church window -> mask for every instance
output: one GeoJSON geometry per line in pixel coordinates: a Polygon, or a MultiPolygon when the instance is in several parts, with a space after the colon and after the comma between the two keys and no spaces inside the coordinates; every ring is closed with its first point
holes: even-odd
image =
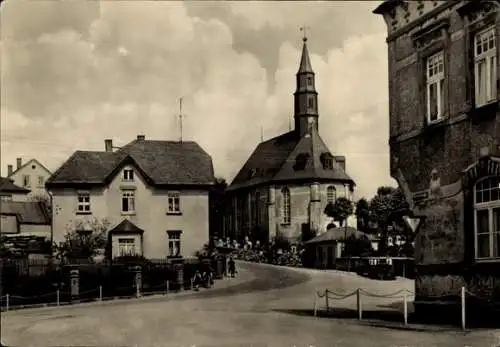
{"type": "Polygon", "coordinates": [[[309,108],[313,108],[314,106],[314,101],[313,97],[309,97],[311,98],[308,98],[308,106],[309,108]]]}
{"type": "Polygon", "coordinates": [[[305,170],[305,168],[307,164],[309,158],[309,154],[307,153],[301,153],[297,155],[295,161],[294,170],[297,171],[305,170]]]}
{"type": "Polygon", "coordinates": [[[289,225],[291,222],[291,213],[290,194],[290,190],[287,188],[283,188],[282,191],[282,196],[283,200],[282,205],[282,220],[283,224],[289,225]]]}
{"type": "Polygon", "coordinates": [[[327,170],[333,170],[333,158],[331,154],[326,152],[324,153],[322,153],[320,157],[320,160],[324,169],[327,170]]]}
{"type": "Polygon", "coordinates": [[[336,197],[336,188],[333,186],[329,186],[327,189],[327,203],[335,203],[336,197]]]}
{"type": "Polygon", "coordinates": [[[307,84],[308,86],[312,86],[312,77],[307,77],[307,84]]]}
{"type": "Polygon", "coordinates": [[[495,259],[500,259],[500,177],[490,177],[479,180],[476,184],[474,190],[474,215],[475,237],[475,251],[476,259],[480,260],[495,259]]]}

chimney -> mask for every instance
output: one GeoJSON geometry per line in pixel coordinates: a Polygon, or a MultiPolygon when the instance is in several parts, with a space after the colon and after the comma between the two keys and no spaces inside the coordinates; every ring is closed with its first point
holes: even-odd
{"type": "Polygon", "coordinates": [[[346,167],[346,161],[345,156],[335,156],[334,158],[335,160],[340,166],[345,173],[346,167]]]}
{"type": "Polygon", "coordinates": [[[105,151],[108,152],[112,152],[113,150],[113,146],[112,139],[105,139],[105,151]]]}
{"type": "Polygon", "coordinates": [[[137,140],[142,141],[146,140],[145,139],[145,135],[137,135],[137,140]]]}
{"type": "Polygon", "coordinates": [[[17,165],[17,169],[19,169],[22,165],[22,158],[18,158],[16,159],[17,165]]]}
{"type": "Polygon", "coordinates": [[[8,165],[7,168],[7,176],[10,176],[12,174],[13,170],[13,165],[8,165]]]}

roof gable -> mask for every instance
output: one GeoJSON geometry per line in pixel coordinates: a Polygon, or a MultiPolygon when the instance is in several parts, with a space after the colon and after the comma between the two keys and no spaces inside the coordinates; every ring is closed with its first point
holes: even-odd
{"type": "Polygon", "coordinates": [[[133,223],[127,219],[125,219],[109,231],[109,234],[140,234],[144,233],[144,230],[140,228],[133,223]]]}
{"type": "Polygon", "coordinates": [[[156,185],[212,185],[214,180],[214,172],[211,158],[196,142],[184,142],[141,140],[134,140],[116,152],[76,151],[47,181],[47,186],[74,184],[107,184],[122,167],[128,164],[133,164],[147,180],[149,184],[156,185]]]}
{"type": "Polygon", "coordinates": [[[52,172],[49,170],[42,164],[37,160],[33,158],[34,159],[31,159],[27,162],[12,172],[8,177],[10,177],[14,176],[14,175],[30,165],[35,164],[42,168],[48,175],[52,175],[52,172]]]}

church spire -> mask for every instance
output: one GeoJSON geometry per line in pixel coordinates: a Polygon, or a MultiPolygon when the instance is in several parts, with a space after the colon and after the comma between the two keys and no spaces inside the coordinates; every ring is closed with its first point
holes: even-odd
{"type": "Polygon", "coordinates": [[[311,128],[318,130],[318,116],[317,93],[315,89],[315,75],[310,60],[307,44],[306,27],[304,26],[299,29],[304,32],[303,41],[302,54],[298,71],[296,77],[296,92],[294,93],[295,105],[294,109],[295,127],[295,131],[301,136],[302,136],[310,132],[311,128]]]}
{"type": "Polygon", "coordinates": [[[307,45],[306,27],[304,26],[305,27],[301,27],[301,31],[305,32],[304,33],[303,40],[302,38],[303,42],[302,54],[299,68],[298,73],[313,73],[312,67],[310,61],[307,45]]]}

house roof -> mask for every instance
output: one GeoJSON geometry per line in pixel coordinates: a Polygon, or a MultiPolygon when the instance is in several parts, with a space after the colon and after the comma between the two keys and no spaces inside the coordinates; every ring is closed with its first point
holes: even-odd
{"type": "Polygon", "coordinates": [[[212,158],[195,142],[182,142],[147,140],[135,140],[114,152],[96,151],[76,151],[47,181],[47,187],[71,184],[105,184],[109,182],[120,168],[127,164],[135,165],[151,185],[213,185],[214,177],[212,158]]]}
{"type": "Polygon", "coordinates": [[[376,14],[383,14],[389,11],[394,7],[402,2],[401,0],[385,0],[378,6],[373,11],[373,13],[376,14]]]}
{"type": "Polygon", "coordinates": [[[19,224],[34,224],[51,225],[51,219],[42,202],[32,202],[0,201],[0,215],[14,215],[17,217],[19,224]]]}
{"type": "Polygon", "coordinates": [[[0,177],[0,193],[21,193],[26,194],[30,192],[31,191],[16,185],[15,185],[11,179],[3,177],[0,177]]]}
{"type": "Polygon", "coordinates": [[[29,165],[31,165],[34,163],[35,163],[42,168],[50,175],[53,173],[49,170],[37,160],[33,158],[34,159],[31,159],[27,162],[12,172],[8,177],[11,177],[21,170],[29,165]]]}
{"type": "Polygon", "coordinates": [[[240,189],[265,183],[296,180],[323,180],[343,182],[354,184],[354,182],[345,172],[340,165],[331,154],[318,132],[314,128],[310,133],[300,137],[294,130],[266,141],[259,144],[237,175],[236,175],[228,189],[228,191],[240,189]],[[321,161],[321,156],[324,152],[328,154],[333,158],[333,170],[327,170],[323,168],[321,161]],[[299,154],[307,156],[307,162],[303,170],[296,170],[297,157],[299,154]]]}
{"type": "Polygon", "coordinates": [[[349,227],[340,227],[332,228],[310,240],[304,243],[307,244],[313,244],[327,242],[339,241],[343,241],[346,236],[348,238],[352,236],[359,238],[363,236],[367,236],[370,240],[374,240],[375,236],[361,232],[355,228],[347,226],[349,227]],[[347,230],[347,235],[346,234],[346,228],[347,230]]]}
{"type": "Polygon", "coordinates": [[[108,232],[111,234],[140,234],[144,233],[144,230],[140,228],[133,223],[128,220],[129,219],[125,219],[108,232]]]}

